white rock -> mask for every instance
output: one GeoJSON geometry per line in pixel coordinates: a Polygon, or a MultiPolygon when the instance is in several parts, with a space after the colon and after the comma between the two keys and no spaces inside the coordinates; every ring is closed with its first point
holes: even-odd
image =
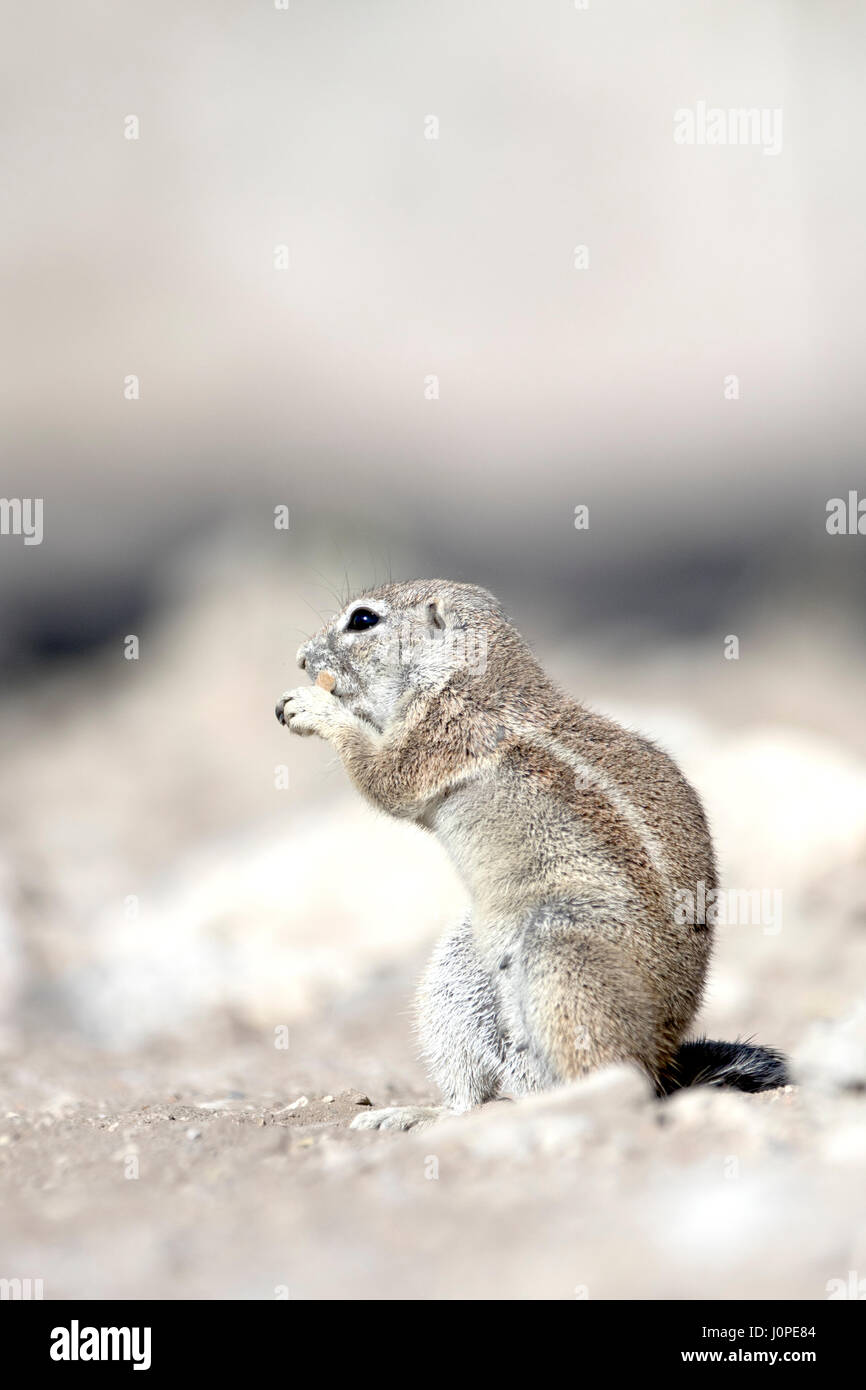
{"type": "Polygon", "coordinates": [[[795,1077],[805,1086],[812,1086],[827,1091],[866,1090],[866,1006],[861,1005],[847,1017],[836,1021],[815,1023],[793,1055],[792,1064],[795,1077]]]}

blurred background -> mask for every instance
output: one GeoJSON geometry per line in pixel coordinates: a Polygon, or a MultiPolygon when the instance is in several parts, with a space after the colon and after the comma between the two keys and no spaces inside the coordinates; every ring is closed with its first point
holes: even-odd
{"type": "Polygon", "coordinates": [[[425,1091],[406,1019],[413,978],[436,932],[461,909],[462,891],[433,843],[361,806],[326,747],[289,739],[272,714],[277,695],[299,681],[294,649],[352,591],[383,578],[442,575],[493,588],[550,671],[574,694],[657,738],[681,763],[707,803],[728,885],[783,892],[782,930],[746,925],[721,931],[702,1026],[794,1048],[814,1023],[844,1015],[862,994],[866,959],[866,731],[864,723],[866,535],[828,535],[827,501],[866,487],[863,463],[862,69],[866,14],[853,0],[678,3],[387,3],[86,3],[49,3],[17,13],[2,69],[4,497],[44,499],[43,543],[1,535],[0,1031],[10,1108],[85,1102],[88,1075],[109,1076],[121,1055],[133,1087],[171,1088],[178,1074],[230,1076],[236,1049],[270,1057],[275,1025],[294,1029],[293,1063],[312,1085],[425,1091]],[[697,105],[782,111],[782,149],[676,144],[674,112],[697,105]]]}

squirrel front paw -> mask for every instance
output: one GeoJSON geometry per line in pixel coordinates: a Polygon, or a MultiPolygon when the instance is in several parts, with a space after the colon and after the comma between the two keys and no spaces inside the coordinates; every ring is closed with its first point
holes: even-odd
{"type": "Polygon", "coordinates": [[[333,726],[338,707],[335,697],[319,686],[309,686],[294,689],[283,694],[276,706],[276,718],[292,732],[302,736],[317,735],[326,737],[333,726]]]}

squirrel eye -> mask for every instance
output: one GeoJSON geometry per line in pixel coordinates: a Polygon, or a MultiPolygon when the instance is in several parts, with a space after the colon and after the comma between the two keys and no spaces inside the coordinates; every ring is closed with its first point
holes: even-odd
{"type": "Polygon", "coordinates": [[[380,622],[380,616],[368,608],[358,608],[352,614],[347,624],[346,631],[363,631],[373,627],[380,622]]]}

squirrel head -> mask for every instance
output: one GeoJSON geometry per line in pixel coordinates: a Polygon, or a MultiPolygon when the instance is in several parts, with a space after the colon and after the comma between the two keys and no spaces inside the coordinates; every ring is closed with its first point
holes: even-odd
{"type": "Polygon", "coordinates": [[[474,585],[436,580],[418,580],[381,585],[356,596],[297,652],[297,662],[313,681],[324,671],[335,679],[334,694],[354,712],[383,730],[415,695],[432,695],[454,682],[476,679],[485,673],[489,641],[507,623],[497,600],[488,592],[474,585]]]}

